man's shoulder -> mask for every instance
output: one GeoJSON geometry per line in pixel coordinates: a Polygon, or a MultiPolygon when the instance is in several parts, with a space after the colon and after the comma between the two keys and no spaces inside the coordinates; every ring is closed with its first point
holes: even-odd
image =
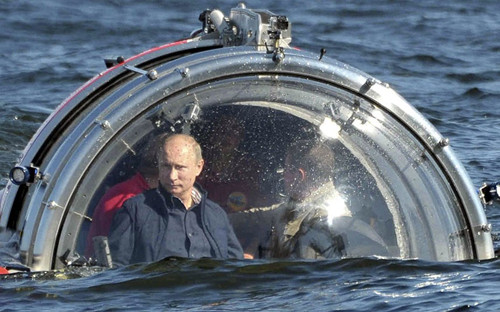
{"type": "Polygon", "coordinates": [[[128,215],[133,219],[138,220],[146,220],[151,217],[155,218],[160,215],[162,215],[164,210],[162,202],[163,202],[159,194],[156,193],[155,189],[151,189],[144,192],[126,200],[119,211],[128,215]]]}
{"type": "Polygon", "coordinates": [[[208,209],[213,212],[226,214],[226,213],[222,207],[220,205],[213,201],[207,198],[205,198],[205,208],[208,209]]]}

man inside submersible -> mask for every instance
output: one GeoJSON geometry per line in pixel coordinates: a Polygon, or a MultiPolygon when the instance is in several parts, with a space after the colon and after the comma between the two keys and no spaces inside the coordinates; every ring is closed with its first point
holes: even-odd
{"type": "Polygon", "coordinates": [[[275,258],[320,259],[377,255],[382,256],[389,255],[383,240],[367,223],[352,215],[341,196],[334,186],[333,180],[334,164],[334,156],[331,148],[326,144],[317,140],[301,140],[293,143],[287,150],[283,175],[285,192],[288,199],[283,203],[263,208],[256,208],[228,215],[238,236],[241,240],[246,253],[252,254],[256,258],[275,258]]]}
{"type": "Polygon", "coordinates": [[[113,219],[109,237],[109,243],[113,265],[118,266],[134,263],[158,261],[166,257],[201,258],[205,257],[226,258],[243,258],[242,248],[235,235],[225,211],[218,205],[207,198],[207,194],[195,180],[201,172],[204,164],[200,146],[193,137],[182,134],[167,135],[159,140],[160,145],[158,158],[159,168],[159,184],[158,188],[148,190],[126,201],[113,219]]]}

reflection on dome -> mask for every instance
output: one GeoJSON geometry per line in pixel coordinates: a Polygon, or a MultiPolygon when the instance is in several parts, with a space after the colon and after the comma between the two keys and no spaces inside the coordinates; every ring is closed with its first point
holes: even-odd
{"type": "Polygon", "coordinates": [[[323,122],[320,126],[319,129],[322,137],[328,139],[337,139],[339,134],[339,132],[341,129],[333,120],[328,117],[326,117],[323,122]]]}

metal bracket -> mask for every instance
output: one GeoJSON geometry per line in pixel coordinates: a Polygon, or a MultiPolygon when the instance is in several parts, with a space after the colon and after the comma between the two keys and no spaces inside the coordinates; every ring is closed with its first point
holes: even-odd
{"type": "Polygon", "coordinates": [[[479,189],[479,196],[481,200],[484,205],[492,205],[494,200],[500,200],[500,182],[495,182],[497,183],[483,183],[482,187],[480,188],[479,189]]]}
{"type": "Polygon", "coordinates": [[[107,120],[95,120],[94,123],[99,125],[103,130],[107,130],[108,129],[113,130],[109,121],[107,120]]]}
{"type": "MultiPolygon", "coordinates": [[[[64,212],[65,208],[62,206],[61,206],[54,201],[49,201],[51,202],[42,202],[46,207],[47,208],[52,210],[57,208],[58,209],[62,209],[64,212]]],[[[92,218],[82,214],[74,211],[69,211],[72,213],[86,219],[90,221],[92,221],[92,218]]]]}
{"type": "Polygon", "coordinates": [[[374,85],[378,82],[376,79],[372,78],[368,78],[365,82],[361,87],[359,91],[360,93],[364,94],[374,85]]]}
{"type": "Polygon", "coordinates": [[[434,147],[434,150],[436,153],[440,151],[445,147],[449,146],[450,143],[448,138],[441,138],[434,147]]]}
{"type": "Polygon", "coordinates": [[[473,227],[473,230],[476,232],[483,232],[487,233],[491,232],[492,228],[491,224],[480,224],[482,225],[477,225],[473,227]]]}
{"type": "Polygon", "coordinates": [[[158,77],[158,73],[153,69],[149,71],[146,71],[142,69],[138,68],[134,66],[128,65],[124,65],[123,67],[128,70],[145,76],[152,81],[157,79],[158,77]]]}

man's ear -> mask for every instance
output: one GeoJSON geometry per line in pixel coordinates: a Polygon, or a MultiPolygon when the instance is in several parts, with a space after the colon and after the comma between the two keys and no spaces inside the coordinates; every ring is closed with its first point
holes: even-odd
{"type": "Polygon", "coordinates": [[[198,165],[198,174],[197,172],[196,176],[200,176],[198,175],[202,173],[201,172],[203,169],[204,163],[204,159],[202,159],[198,162],[197,167],[198,165]]]}
{"type": "Polygon", "coordinates": [[[307,174],[305,170],[303,168],[299,168],[298,170],[300,179],[300,181],[305,181],[307,174]]]}

